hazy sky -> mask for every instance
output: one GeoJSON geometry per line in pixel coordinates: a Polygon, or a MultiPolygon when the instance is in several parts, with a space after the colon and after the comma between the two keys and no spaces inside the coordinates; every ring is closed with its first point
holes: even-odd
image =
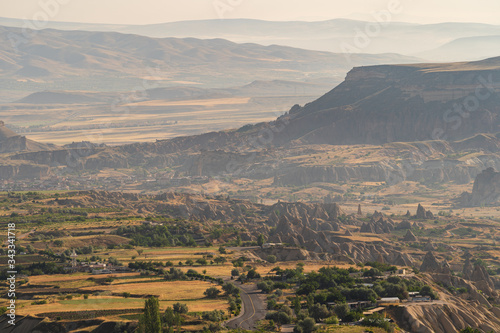
{"type": "Polygon", "coordinates": [[[393,21],[402,21],[428,23],[456,21],[500,24],[500,0],[480,0],[476,1],[464,0],[24,0],[18,1],[0,0],[0,16],[4,17],[28,19],[49,19],[55,21],[130,24],[143,24],[187,20],[222,18],[251,18],[267,20],[323,20],[341,17],[359,19],[369,19],[372,12],[385,9],[393,2],[400,3],[403,9],[401,13],[394,16],[393,21]]]}

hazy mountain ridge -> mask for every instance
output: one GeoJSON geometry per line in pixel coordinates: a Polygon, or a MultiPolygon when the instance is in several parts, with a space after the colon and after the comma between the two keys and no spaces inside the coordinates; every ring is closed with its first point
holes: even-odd
{"type": "Polygon", "coordinates": [[[470,60],[478,60],[485,57],[494,57],[500,55],[500,35],[493,35],[491,36],[476,36],[460,38],[445,44],[435,49],[415,54],[415,55],[423,58],[444,61],[459,61],[464,60],[463,55],[473,51],[475,55],[470,55],[469,58],[474,57],[470,60]]]}
{"type": "Polygon", "coordinates": [[[143,80],[158,85],[200,84],[212,87],[246,84],[254,80],[288,80],[297,81],[318,78],[343,76],[346,71],[354,65],[415,62],[416,58],[392,54],[378,55],[357,54],[348,59],[343,55],[326,52],[312,51],[276,45],[266,46],[255,44],[238,44],[222,39],[203,40],[192,38],[172,38],[156,39],[142,36],[112,32],[62,31],[48,29],[40,31],[25,43],[21,43],[14,49],[11,42],[12,34],[22,36],[22,29],[0,27],[0,68],[3,69],[0,76],[6,87],[22,85],[21,81],[28,81],[31,85],[38,84],[45,90],[50,89],[58,83],[78,87],[76,90],[123,90],[122,86],[130,80],[130,86],[144,85],[143,80]]]}
{"type": "MultiPolygon", "coordinates": [[[[430,60],[439,61],[473,60],[493,56],[488,49],[475,49],[461,48],[461,59],[457,59],[454,50],[447,50],[445,45],[459,39],[480,36],[491,36],[500,35],[500,26],[476,23],[466,23],[454,22],[434,24],[418,24],[393,21],[381,23],[381,32],[370,38],[369,45],[361,47],[356,46],[355,40],[358,31],[365,31],[367,26],[373,25],[373,22],[345,19],[336,19],[316,22],[290,21],[279,22],[245,19],[225,19],[223,20],[206,20],[173,22],[147,25],[107,25],[55,22],[47,23],[47,28],[67,30],[111,31],[135,34],[157,38],[170,37],[193,37],[206,39],[215,38],[222,38],[241,43],[251,42],[267,45],[276,44],[307,49],[334,52],[344,52],[346,44],[355,47],[362,53],[380,53],[421,54],[426,55],[430,60]],[[443,47],[438,54],[425,51],[443,47]]],[[[0,24],[17,27],[22,27],[24,23],[20,20],[0,18],[0,24]]]]}

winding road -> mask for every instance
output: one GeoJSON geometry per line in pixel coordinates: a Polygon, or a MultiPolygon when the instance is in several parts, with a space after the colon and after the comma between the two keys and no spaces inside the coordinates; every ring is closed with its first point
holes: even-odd
{"type": "Polygon", "coordinates": [[[247,330],[251,330],[255,329],[256,323],[265,318],[266,311],[266,307],[263,300],[259,297],[260,291],[256,288],[255,284],[242,284],[235,282],[233,283],[239,288],[242,301],[242,310],[240,315],[226,322],[225,326],[232,329],[240,328],[247,330]]]}

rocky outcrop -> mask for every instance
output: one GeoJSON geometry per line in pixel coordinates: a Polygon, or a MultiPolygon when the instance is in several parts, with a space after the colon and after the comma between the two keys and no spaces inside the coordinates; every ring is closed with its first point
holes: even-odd
{"type": "Polygon", "coordinates": [[[472,206],[473,207],[484,205],[500,206],[500,172],[495,172],[494,168],[488,168],[479,174],[476,178],[473,186],[472,193],[464,192],[458,202],[463,206],[468,207],[472,206]]]}
{"type": "Polygon", "coordinates": [[[439,274],[445,274],[450,272],[443,267],[443,263],[440,263],[431,251],[430,251],[425,254],[420,270],[421,272],[425,272],[439,274]]]}
{"type": "MultiPolygon", "coordinates": [[[[500,96],[493,94],[474,112],[474,117],[470,117],[467,122],[462,122],[460,128],[455,128],[444,120],[446,112],[456,103],[461,105],[468,95],[475,96],[477,87],[481,86],[480,77],[490,77],[494,83],[500,79],[500,58],[490,59],[489,66],[481,62],[471,63],[430,65],[426,64],[397,66],[371,66],[355,68],[349,72],[344,82],[317,100],[300,108],[292,110],[280,118],[289,122],[289,130],[274,138],[277,142],[296,140],[312,144],[377,144],[389,142],[430,140],[436,137],[443,138],[445,133],[447,139],[464,139],[479,133],[496,133],[500,119],[498,105],[500,96]],[[468,66],[473,66],[474,70],[469,70],[468,66]]],[[[489,84],[490,92],[495,92],[499,89],[489,84]]]]}
{"type": "Polygon", "coordinates": [[[375,211],[370,220],[371,222],[363,223],[359,231],[363,233],[368,233],[383,234],[390,233],[395,227],[394,222],[390,218],[386,218],[382,213],[375,211]]]}
{"type": "Polygon", "coordinates": [[[430,211],[425,210],[421,204],[419,204],[417,209],[416,216],[414,216],[418,219],[434,219],[434,216],[432,212],[430,211]]]}
{"type": "Polygon", "coordinates": [[[360,232],[363,233],[374,233],[374,230],[372,224],[368,223],[363,223],[363,224],[360,229],[360,232]]]}
{"type": "Polygon", "coordinates": [[[45,165],[39,165],[28,163],[9,163],[5,165],[0,164],[0,180],[23,179],[39,179],[44,178],[50,175],[50,168],[45,165]]]}
{"type": "Polygon", "coordinates": [[[328,260],[328,258],[318,256],[318,253],[308,251],[304,249],[296,248],[285,247],[283,248],[277,248],[261,249],[252,251],[252,253],[261,259],[266,260],[269,255],[275,255],[278,261],[294,261],[321,260],[328,260]]]}
{"type": "Polygon", "coordinates": [[[0,153],[8,153],[26,151],[38,151],[51,150],[56,148],[56,146],[51,144],[45,144],[37,142],[30,140],[23,136],[19,135],[13,131],[6,127],[4,122],[0,120],[0,153]]]}
{"type": "Polygon", "coordinates": [[[404,220],[397,224],[395,228],[397,230],[403,230],[410,229],[412,228],[412,224],[408,220],[404,220]]]}
{"type": "Polygon", "coordinates": [[[418,241],[417,237],[413,234],[411,230],[408,230],[404,238],[403,237],[403,241],[408,242],[416,242],[418,241]]]}
{"type": "Polygon", "coordinates": [[[500,318],[496,310],[490,310],[480,305],[473,305],[459,299],[455,298],[443,304],[425,305],[411,305],[395,309],[391,311],[397,322],[400,327],[412,333],[451,333],[458,332],[467,327],[477,328],[484,332],[498,332],[500,329],[500,318]]]}

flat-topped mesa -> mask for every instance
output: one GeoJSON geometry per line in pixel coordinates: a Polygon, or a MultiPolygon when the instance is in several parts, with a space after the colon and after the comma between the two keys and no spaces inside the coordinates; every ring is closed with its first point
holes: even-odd
{"type": "Polygon", "coordinates": [[[304,143],[319,144],[378,144],[392,142],[425,141],[443,139],[444,135],[436,135],[436,129],[441,129],[446,135],[446,140],[461,140],[482,133],[497,133],[500,120],[498,104],[500,100],[500,57],[477,62],[434,64],[389,65],[358,67],[351,70],[343,83],[318,99],[301,108],[295,107],[281,118],[290,122],[285,133],[276,135],[276,142],[298,140],[304,143]],[[471,109],[472,102],[480,98],[480,103],[473,109],[475,117],[467,117],[467,121],[462,121],[458,129],[454,120],[452,125],[449,117],[454,116],[457,110],[454,105],[462,106],[463,110],[471,109]]]}
{"type": "Polygon", "coordinates": [[[487,89],[491,92],[500,90],[500,58],[493,58],[490,65],[481,62],[465,63],[431,64],[393,65],[384,65],[361,67],[354,68],[346,75],[345,84],[360,84],[366,88],[371,85],[382,85],[382,87],[396,87],[402,91],[406,98],[420,97],[427,103],[432,101],[447,102],[477,94],[478,89],[487,89]],[[495,59],[498,64],[494,65],[495,59]]]}

